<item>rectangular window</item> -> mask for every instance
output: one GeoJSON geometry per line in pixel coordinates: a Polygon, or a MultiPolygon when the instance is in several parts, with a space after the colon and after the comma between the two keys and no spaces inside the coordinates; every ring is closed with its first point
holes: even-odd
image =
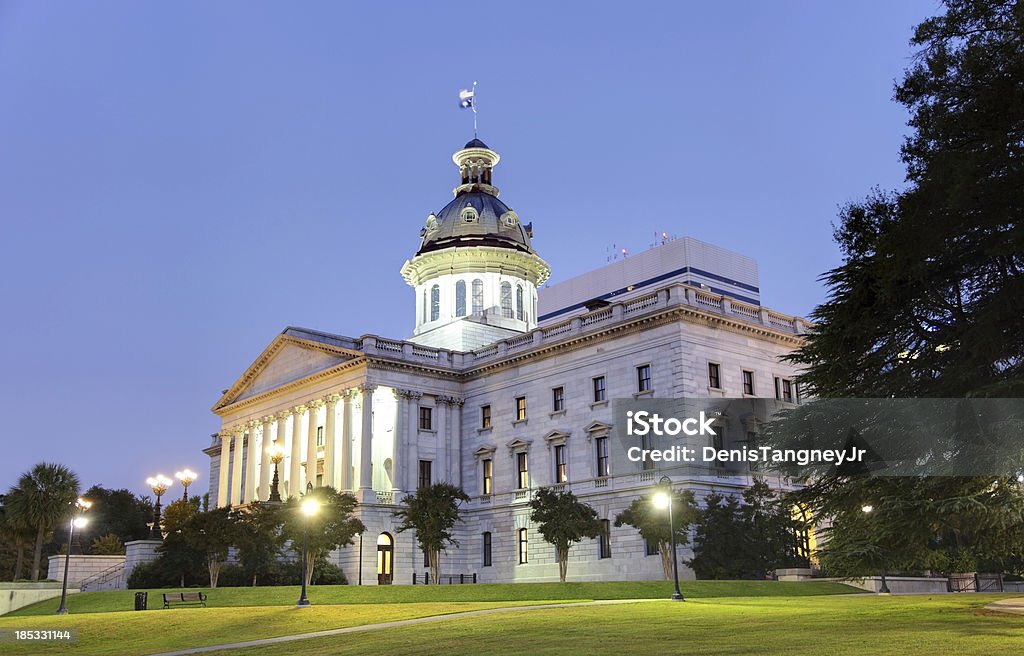
{"type": "MultiPolygon", "coordinates": [[[[653,450],[653,437],[649,432],[646,434],[641,436],[641,446],[642,450],[653,450]]],[[[647,471],[655,469],[656,465],[655,461],[650,458],[644,458],[641,462],[643,471],[647,471]]]]}
{"type": "Polygon", "coordinates": [[[601,532],[599,536],[599,558],[604,559],[611,558],[611,540],[610,542],[611,525],[609,520],[601,520],[601,532]]]}
{"type": "Polygon", "coordinates": [[[528,532],[526,528],[522,528],[518,530],[518,560],[519,564],[526,564],[528,561],[528,532]]]}
{"type": "Polygon", "coordinates": [[[597,477],[606,477],[610,475],[609,457],[608,448],[608,437],[600,437],[595,440],[597,460],[597,468],[596,473],[597,477]]]}
{"type": "Polygon", "coordinates": [[[754,380],[754,375],[752,371],[744,370],[742,371],[743,389],[743,393],[746,395],[755,395],[754,380]]]}
{"type": "Polygon", "coordinates": [[[593,379],[593,398],[594,402],[601,402],[606,400],[606,395],[605,376],[600,376],[593,379]]]}
{"type": "Polygon", "coordinates": [[[525,396],[521,397],[516,397],[515,401],[516,407],[516,420],[519,421],[525,420],[527,418],[526,409],[526,397],[525,396]]]}
{"type": "Polygon", "coordinates": [[[489,568],[492,564],[492,536],[491,532],[482,532],[482,538],[483,546],[482,550],[483,554],[483,561],[482,565],[489,568]]]}
{"type": "Polygon", "coordinates": [[[484,459],[482,462],[482,495],[491,495],[493,492],[493,463],[491,459],[484,459]]]}
{"type": "Polygon", "coordinates": [[[775,377],[775,384],[776,398],[790,403],[794,402],[793,387],[792,380],[775,377]]]}
{"type": "Polygon", "coordinates": [[[642,365],[637,368],[637,389],[638,393],[651,391],[650,365],[642,365]]]}
{"type": "Polygon", "coordinates": [[[652,556],[659,555],[659,550],[658,546],[656,542],[646,540],[644,541],[645,547],[645,556],[652,556]]]}
{"type": "Polygon", "coordinates": [[[428,487],[432,484],[431,467],[433,462],[426,460],[419,460],[419,467],[418,488],[424,488],[428,487]]]}
{"type": "Polygon", "coordinates": [[[566,449],[565,444],[554,446],[554,461],[555,465],[554,480],[556,484],[566,483],[568,480],[567,474],[566,449]]]}
{"type": "Polygon", "coordinates": [[[487,429],[491,428],[491,405],[485,405],[481,407],[481,429],[487,429]]]}
{"type": "Polygon", "coordinates": [[[720,365],[716,363],[708,363],[708,382],[710,388],[717,389],[721,389],[720,365]]]}
{"type": "Polygon", "coordinates": [[[518,489],[529,489],[528,461],[526,452],[517,453],[517,485],[518,489]]]}
{"type": "Polygon", "coordinates": [[[432,407],[419,406],[419,430],[433,430],[432,421],[432,407]]]}
{"type": "Polygon", "coordinates": [[[553,412],[565,411],[564,391],[563,387],[559,386],[552,389],[553,412]]]}
{"type": "Polygon", "coordinates": [[[316,433],[316,443],[318,448],[322,448],[324,445],[324,426],[318,426],[316,433]]]}

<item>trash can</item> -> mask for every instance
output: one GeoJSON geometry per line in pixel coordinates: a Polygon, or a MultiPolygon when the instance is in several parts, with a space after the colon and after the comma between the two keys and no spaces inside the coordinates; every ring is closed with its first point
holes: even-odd
{"type": "Polygon", "coordinates": [[[147,610],[148,592],[142,591],[144,592],[135,592],[135,599],[134,610],[138,611],[143,610],[147,610]]]}

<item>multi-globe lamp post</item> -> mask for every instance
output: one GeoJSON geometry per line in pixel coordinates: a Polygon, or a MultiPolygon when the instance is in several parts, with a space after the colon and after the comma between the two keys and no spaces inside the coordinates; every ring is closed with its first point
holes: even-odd
{"type": "Polygon", "coordinates": [[[670,598],[674,601],[684,601],[684,598],[680,590],[678,572],[678,560],[676,548],[675,531],[673,512],[673,492],[671,479],[667,476],[663,476],[659,481],[659,485],[663,486],[664,490],[656,492],[652,499],[655,506],[660,509],[668,508],[668,513],[674,584],[674,592],[670,598]]]}
{"type": "Polygon", "coordinates": [[[276,441],[267,448],[267,454],[274,466],[269,502],[278,503],[282,501],[279,490],[279,464],[284,460],[284,450],[276,441]]]}
{"type": "Polygon", "coordinates": [[[176,473],[175,476],[183,486],[184,490],[183,495],[183,499],[187,504],[188,500],[188,489],[191,483],[192,483],[198,478],[198,474],[187,468],[176,473]]]}
{"type": "Polygon", "coordinates": [[[310,607],[310,603],[307,597],[307,586],[306,582],[307,576],[308,532],[310,518],[317,514],[320,508],[320,504],[316,499],[309,495],[313,488],[311,482],[307,486],[307,491],[300,505],[302,514],[304,515],[303,530],[303,542],[301,575],[302,579],[300,597],[296,605],[297,608],[306,608],[310,607]]]}
{"type": "MultiPolygon", "coordinates": [[[[886,581],[886,574],[883,568],[881,575],[880,587],[878,591],[879,594],[891,594],[886,581]]],[[[874,511],[874,506],[869,503],[865,503],[861,508],[861,511],[867,515],[874,511]]]]}
{"type": "Polygon", "coordinates": [[[156,476],[148,478],[146,482],[149,485],[156,496],[156,500],[153,526],[151,530],[151,539],[162,539],[162,535],[160,527],[161,507],[161,497],[174,482],[161,474],[157,474],[156,476]]]}
{"type": "Polygon", "coordinates": [[[63,576],[62,592],[60,604],[56,614],[63,615],[68,613],[66,605],[68,581],[68,576],[71,546],[73,539],[75,527],[81,529],[86,525],[87,521],[83,514],[87,510],[91,507],[92,503],[86,499],[78,498],[75,504],[76,513],[69,523],[69,528],[68,543],[65,558],[63,576]]]}

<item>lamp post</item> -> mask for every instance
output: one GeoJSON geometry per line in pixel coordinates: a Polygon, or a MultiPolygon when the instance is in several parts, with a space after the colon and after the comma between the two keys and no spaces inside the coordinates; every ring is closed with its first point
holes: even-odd
{"type": "MultiPolygon", "coordinates": [[[[878,592],[880,594],[892,594],[887,586],[885,570],[883,568],[881,575],[881,583],[878,592]]],[[[868,514],[872,513],[874,509],[873,505],[867,503],[862,506],[861,509],[863,513],[868,514]]]]}
{"type": "Polygon", "coordinates": [[[680,590],[678,572],[678,561],[676,549],[675,531],[673,513],[673,499],[672,480],[667,476],[663,476],[659,481],[659,485],[665,486],[668,491],[661,491],[656,493],[653,498],[654,505],[660,509],[668,509],[674,584],[674,591],[671,597],[672,601],[683,601],[685,600],[680,590]]]}
{"type": "Polygon", "coordinates": [[[319,511],[320,505],[318,501],[308,495],[312,490],[312,482],[307,485],[307,496],[302,500],[301,507],[302,512],[305,517],[303,524],[303,543],[301,572],[302,580],[300,597],[296,605],[297,608],[306,608],[310,607],[310,603],[307,597],[307,586],[306,582],[307,576],[308,527],[309,519],[319,511]]]}
{"type": "Polygon", "coordinates": [[[282,501],[279,491],[279,463],[283,461],[284,457],[284,450],[275,440],[267,449],[267,453],[274,467],[271,489],[268,502],[279,503],[282,501]]]}
{"type": "Polygon", "coordinates": [[[192,483],[197,479],[198,475],[190,469],[187,468],[181,471],[180,471],[175,474],[176,478],[180,481],[184,488],[183,499],[187,503],[188,501],[188,489],[191,483],[192,483]]]}
{"type": "Polygon", "coordinates": [[[63,577],[61,600],[56,614],[60,615],[64,615],[68,613],[66,605],[70,551],[75,527],[82,528],[86,525],[87,520],[82,514],[91,507],[92,503],[82,498],[78,498],[76,502],[75,507],[78,513],[69,524],[69,538],[65,558],[63,577]]]}
{"type": "Polygon", "coordinates": [[[174,482],[161,474],[158,474],[154,477],[147,478],[147,481],[157,498],[155,507],[153,528],[151,530],[151,539],[162,539],[162,535],[160,527],[161,505],[161,497],[174,482]]]}
{"type": "Polygon", "coordinates": [[[361,533],[355,536],[359,538],[359,544],[358,567],[358,585],[361,586],[362,584],[362,562],[363,556],[362,552],[363,548],[363,534],[361,533]]]}

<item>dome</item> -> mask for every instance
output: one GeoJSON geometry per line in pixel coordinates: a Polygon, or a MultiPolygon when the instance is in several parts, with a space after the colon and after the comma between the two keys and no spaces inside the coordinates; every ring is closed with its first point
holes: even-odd
{"type": "Polygon", "coordinates": [[[465,144],[464,149],[479,148],[486,149],[490,150],[488,146],[478,138],[475,138],[465,144]]]}
{"type": "Polygon", "coordinates": [[[534,253],[530,240],[531,230],[529,225],[524,226],[506,204],[494,195],[481,191],[470,191],[460,194],[435,215],[431,215],[422,233],[423,239],[417,255],[454,246],[468,246],[483,245],[510,248],[529,253],[534,253]]]}

